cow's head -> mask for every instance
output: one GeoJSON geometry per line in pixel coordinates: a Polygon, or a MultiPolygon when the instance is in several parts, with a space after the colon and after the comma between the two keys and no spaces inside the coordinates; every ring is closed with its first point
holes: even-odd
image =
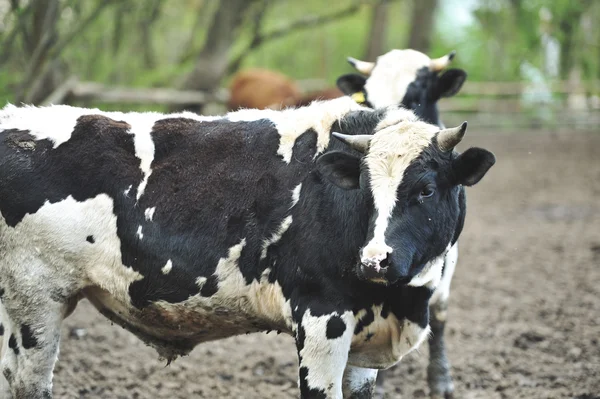
{"type": "Polygon", "coordinates": [[[495,162],[494,154],[484,149],[471,148],[459,154],[453,150],[463,137],[467,126],[466,122],[457,128],[444,129],[416,120],[408,120],[381,129],[373,135],[350,136],[334,133],[336,137],[361,153],[363,157],[357,157],[355,152],[333,151],[321,155],[317,162],[319,171],[327,180],[341,188],[349,190],[363,190],[372,205],[367,237],[362,248],[357,248],[357,274],[362,279],[385,284],[395,283],[417,285],[416,281],[423,281],[424,275],[438,257],[444,254],[461,224],[464,216],[460,207],[461,187],[477,184],[495,162]]]}
{"type": "Polygon", "coordinates": [[[412,110],[424,121],[434,124],[441,125],[437,108],[437,101],[442,97],[452,97],[459,91],[467,77],[466,71],[459,69],[449,69],[442,73],[443,69],[448,66],[455,55],[454,51],[445,56],[435,59],[431,59],[423,53],[409,49],[403,50],[393,50],[379,57],[375,63],[362,61],[349,57],[348,61],[363,75],[355,74],[342,75],[336,82],[342,92],[353,97],[357,102],[362,103],[374,108],[380,108],[395,105],[399,105],[412,110]]]}

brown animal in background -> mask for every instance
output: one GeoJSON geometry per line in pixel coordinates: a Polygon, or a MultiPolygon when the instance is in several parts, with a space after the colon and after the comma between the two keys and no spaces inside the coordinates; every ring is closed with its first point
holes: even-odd
{"type": "Polygon", "coordinates": [[[286,76],[278,72],[265,69],[247,69],[236,74],[233,79],[230,85],[230,99],[228,104],[229,110],[235,110],[241,108],[264,109],[274,109],[278,110],[288,107],[294,107],[305,106],[316,100],[325,100],[332,99],[344,96],[344,93],[336,87],[333,87],[304,94],[293,80],[286,76]]]}
{"type": "Polygon", "coordinates": [[[304,106],[309,105],[312,101],[319,100],[326,100],[333,99],[341,97],[345,95],[341,90],[336,87],[333,87],[325,89],[308,93],[302,96],[295,104],[297,106],[304,106]]]}
{"type": "Polygon", "coordinates": [[[241,108],[272,109],[280,109],[295,105],[302,95],[300,90],[294,81],[284,75],[277,72],[264,69],[247,69],[236,74],[230,86],[230,99],[228,105],[229,109],[233,110],[241,108]]]}

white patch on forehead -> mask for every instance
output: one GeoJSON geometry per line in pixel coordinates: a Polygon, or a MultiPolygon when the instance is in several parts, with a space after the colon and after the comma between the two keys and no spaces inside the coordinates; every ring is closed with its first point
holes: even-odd
{"type": "Polygon", "coordinates": [[[136,230],[136,235],[140,240],[144,238],[143,237],[142,227],[143,226],[139,225],[137,231],[136,230]]]}
{"type": "Polygon", "coordinates": [[[295,206],[298,203],[302,186],[302,183],[300,183],[293,189],[292,194],[292,203],[290,207],[291,208],[295,206]]]}
{"type": "Polygon", "coordinates": [[[156,207],[150,207],[152,208],[147,208],[144,213],[145,217],[145,218],[147,221],[151,221],[153,220],[153,216],[156,209],[156,207]]]}
{"type": "Polygon", "coordinates": [[[365,162],[369,170],[371,187],[375,207],[377,211],[377,217],[374,228],[374,235],[372,239],[363,250],[362,258],[373,258],[377,256],[385,258],[381,251],[390,248],[385,242],[385,233],[388,225],[388,221],[394,209],[397,199],[396,192],[403,178],[405,170],[421,153],[423,149],[430,145],[435,134],[440,129],[435,126],[419,121],[406,120],[387,127],[375,133],[371,141],[368,153],[365,157],[365,162]]]}
{"type": "Polygon", "coordinates": [[[383,55],[378,57],[377,62],[371,74],[367,80],[365,86],[368,98],[374,108],[380,108],[392,105],[400,104],[406,93],[409,84],[415,80],[417,75],[418,70],[424,67],[429,67],[431,60],[427,55],[411,49],[393,50],[383,55]]]}
{"type": "Polygon", "coordinates": [[[418,116],[411,110],[400,107],[394,106],[389,106],[385,114],[384,118],[382,118],[375,128],[375,132],[382,130],[388,127],[396,125],[402,122],[414,122],[419,121],[418,116]]]}
{"type": "Polygon", "coordinates": [[[442,278],[442,272],[444,265],[445,259],[447,254],[450,250],[450,243],[442,254],[432,260],[426,264],[421,272],[412,278],[408,285],[410,286],[419,287],[424,286],[428,288],[433,290],[439,285],[442,278]]]}
{"type": "Polygon", "coordinates": [[[170,259],[166,262],[165,266],[161,269],[162,273],[166,275],[167,274],[172,270],[172,266],[173,266],[171,259],[170,259]]]}
{"type": "Polygon", "coordinates": [[[268,249],[269,246],[279,241],[285,232],[287,231],[293,220],[292,216],[288,215],[282,222],[277,230],[273,233],[271,237],[263,242],[261,254],[261,260],[266,258],[268,249]]]}
{"type": "Polygon", "coordinates": [[[312,128],[317,133],[317,150],[315,156],[322,152],[329,144],[331,127],[334,123],[340,120],[351,111],[364,109],[349,97],[345,96],[327,101],[316,101],[305,107],[285,109],[280,111],[272,110],[262,110],[246,109],[227,114],[227,119],[233,121],[245,121],[265,119],[272,121],[280,135],[280,142],[277,154],[281,156],[286,163],[291,163],[293,147],[297,138],[312,128]]]}

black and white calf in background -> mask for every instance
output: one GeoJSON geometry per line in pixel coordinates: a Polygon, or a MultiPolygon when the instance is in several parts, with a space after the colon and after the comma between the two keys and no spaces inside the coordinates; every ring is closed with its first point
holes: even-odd
{"type": "Polygon", "coordinates": [[[429,299],[440,282],[445,257],[460,233],[466,210],[461,187],[476,184],[496,161],[485,149],[471,148],[460,154],[453,150],[465,133],[466,125],[444,130],[418,120],[412,112],[394,107],[374,111],[360,106],[347,97],[295,109],[272,111],[243,110],[218,118],[205,118],[192,114],[118,113],[61,106],[43,108],[6,106],[0,113],[0,289],[4,341],[0,366],[15,399],[52,398],[52,374],[58,351],[61,321],[72,312],[80,298],[85,297],[105,316],[136,335],[169,361],[188,353],[199,343],[249,332],[277,329],[295,336],[299,359],[299,384],[302,398],[370,397],[378,369],[391,366],[425,340],[429,333],[429,299]]]}
{"type": "Polygon", "coordinates": [[[443,127],[439,114],[437,103],[441,98],[454,96],[459,92],[467,77],[465,70],[455,68],[444,70],[450,63],[455,55],[455,51],[436,59],[430,59],[427,55],[412,49],[393,50],[379,57],[376,62],[366,62],[349,57],[348,62],[362,74],[346,74],[338,78],[337,85],[340,90],[360,103],[373,108],[383,108],[393,105],[398,105],[411,110],[424,121],[443,127]]]}
{"type": "MultiPolygon", "coordinates": [[[[468,76],[463,69],[448,69],[443,72],[455,56],[455,51],[435,60],[422,53],[408,48],[404,50],[393,50],[379,57],[375,63],[362,61],[349,57],[348,62],[364,75],[350,74],[340,77],[337,83],[339,88],[358,102],[371,107],[380,108],[398,104],[413,111],[422,120],[445,128],[440,118],[437,103],[439,99],[457,94],[468,76]]],[[[429,339],[429,349],[428,383],[432,398],[450,398],[454,389],[444,339],[444,335],[450,286],[458,256],[457,245],[454,245],[446,256],[442,280],[430,302],[432,334],[429,339]]]]}

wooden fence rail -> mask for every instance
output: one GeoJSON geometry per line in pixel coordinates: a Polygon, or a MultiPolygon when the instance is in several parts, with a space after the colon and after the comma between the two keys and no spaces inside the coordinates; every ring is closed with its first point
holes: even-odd
{"type": "MultiPolygon", "coordinates": [[[[537,88],[526,82],[467,82],[457,96],[440,101],[440,110],[444,113],[506,113],[511,114],[538,107],[560,111],[571,110],[576,105],[581,109],[595,112],[600,110],[600,80],[574,83],[567,81],[550,82],[547,87],[537,88]],[[522,100],[523,93],[550,97],[554,100],[546,104],[541,100],[527,103],[522,100]]],[[[94,102],[128,104],[149,104],[170,106],[216,104],[223,105],[227,103],[229,95],[228,90],[224,88],[212,93],[161,88],[137,88],[109,86],[97,83],[79,81],[74,77],[69,79],[44,101],[43,105],[68,102],[88,104],[94,102]]],[[[328,87],[324,80],[314,79],[299,82],[300,87],[306,92],[328,87]]]]}

